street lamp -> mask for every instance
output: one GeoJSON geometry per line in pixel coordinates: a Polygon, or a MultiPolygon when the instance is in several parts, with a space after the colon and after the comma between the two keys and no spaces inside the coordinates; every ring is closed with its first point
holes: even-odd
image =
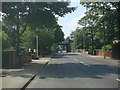
{"type": "Polygon", "coordinates": [[[36,36],[36,58],[38,58],[38,36],[36,36]]]}

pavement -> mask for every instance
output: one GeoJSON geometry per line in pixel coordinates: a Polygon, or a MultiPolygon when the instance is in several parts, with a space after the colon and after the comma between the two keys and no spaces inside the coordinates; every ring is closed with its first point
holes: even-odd
{"type": "Polygon", "coordinates": [[[32,62],[24,64],[21,68],[13,69],[4,69],[0,70],[2,73],[0,78],[2,79],[2,88],[22,88],[25,84],[29,82],[31,78],[35,76],[40,70],[41,69],[43,69],[43,66],[47,63],[49,62],[50,58],[41,58],[38,60],[32,60],[32,62]]]}

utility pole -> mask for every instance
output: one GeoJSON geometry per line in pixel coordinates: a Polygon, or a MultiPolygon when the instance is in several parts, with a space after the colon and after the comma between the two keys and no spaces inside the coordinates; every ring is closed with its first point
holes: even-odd
{"type": "Polygon", "coordinates": [[[36,58],[38,58],[38,36],[36,36],[36,58]]]}

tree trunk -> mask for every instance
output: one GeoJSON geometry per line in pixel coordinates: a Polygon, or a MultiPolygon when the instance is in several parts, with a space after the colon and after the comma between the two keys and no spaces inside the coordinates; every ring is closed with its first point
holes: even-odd
{"type": "Polygon", "coordinates": [[[20,57],[19,53],[20,55],[20,39],[19,28],[20,30],[19,25],[19,11],[17,14],[16,25],[17,26],[16,30],[17,28],[16,33],[16,54],[19,60],[19,64],[21,65],[21,61],[20,57]]]}

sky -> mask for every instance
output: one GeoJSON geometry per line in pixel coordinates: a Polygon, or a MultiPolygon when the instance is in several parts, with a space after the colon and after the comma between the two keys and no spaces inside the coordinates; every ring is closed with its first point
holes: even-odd
{"type": "Polygon", "coordinates": [[[69,14],[68,14],[64,17],[59,17],[58,20],[59,25],[63,26],[62,29],[63,33],[64,31],[65,37],[65,38],[69,36],[71,32],[75,30],[78,26],[81,27],[81,26],[77,24],[78,22],[78,20],[81,20],[79,19],[83,17],[86,10],[85,6],[84,8],[80,3],[79,5],[79,0],[73,0],[75,1],[72,0],[70,6],[74,6],[78,8],[73,12],[69,14]]]}

